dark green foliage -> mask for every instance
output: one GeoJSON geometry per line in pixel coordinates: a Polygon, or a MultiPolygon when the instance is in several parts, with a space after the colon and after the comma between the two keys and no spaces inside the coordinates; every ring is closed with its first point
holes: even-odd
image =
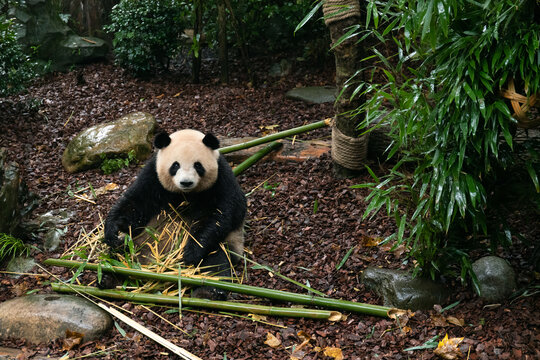
{"type": "MultiPolygon", "coordinates": [[[[537,149],[525,146],[526,155],[518,151],[513,139],[514,120],[507,105],[499,93],[511,76],[528,86],[528,95],[540,91],[540,24],[534,20],[535,0],[488,0],[482,3],[457,0],[447,1],[434,0],[425,2],[391,1],[383,3],[369,1],[367,23],[373,22],[375,35],[382,41],[392,40],[398,48],[394,63],[375,48],[376,66],[382,68],[387,81],[380,85],[356,84],[358,93],[370,93],[370,99],[360,111],[367,113],[364,126],[385,111],[393,126],[394,146],[392,154],[402,151],[402,158],[389,174],[372,185],[366,214],[378,212],[383,206],[395,217],[398,229],[394,236],[398,243],[407,242],[418,269],[435,277],[438,272],[449,273],[457,262],[461,264],[461,277],[473,276],[467,250],[485,244],[478,239],[490,235],[490,248],[508,244],[512,238],[509,228],[491,225],[486,218],[491,195],[496,192],[497,177],[505,177],[504,172],[521,157],[538,192],[539,188],[536,172],[539,162],[537,149]],[[382,103],[391,105],[385,110],[382,103]]],[[[350,36],[362,36],[360,25],[350,36]]]]}
{"type": "Polygon", "coordinates": [[[118,64],[131,70],[139,76],[167,66],[169,60],[178,52],[180,45],[180,36],[183,32],[185,23],[184,16],[190,9],[186,2],[175,0],[122,0],[113,9],[111,15],[112,24],[106,27],[107,31],[114,33],[114,40],[113,40],[115,59],[118,64]]]}
{"type": "Polygon", "coordinates": [[[22,91],[25,87],[30,79],[36,76],[34,69],[34,65],[31,61],[29,56],[25,55],[22,50],[22,47],[18,44],[12,22],[4,16],[0,14],[0,96],[4,96],[22,91]]]}
{"type": "MultiPolygon", "coordinates": [[[[323,22],[311,22],[305,25],[303,29],[295,34],[295,28],[304,16],[309,11],[313,1],[309,0],[283,1],[245,0],[231,0],[230,2],[237,19],[242,22],[241,26],[246,44],[253,53],[264,53],[295,49],[302,49],[306,57],[319,54],[321,46],[327,54],[329,40],[328,33],[323,22]],[[320,44],[320,39],[327,39],[324,43],[320,44]]],[[[216,1],[204,2],[205,10],[205,32],[211,40],[217,39],[217,27],[215,14],[217,14],[216,1]]],[[[229,26],[229,43],[233,46],[237,45],[237,38],[232,26],[229,26]]]]}
{"type": "Polygon", "coordinates": [[[3,233],[0,233],[0,261],[5,259],[9,259],[22,254],[28,255],[30,251],[30,247],[24,244],[22,240],[11,235],[3,233]]]}
{"type": "Polygon", "coordinates": [[[114,157],[116,158],[107,158],[103,153],[102,158],[101,170],[106,174],[110,174],[119,170],[125,167],[129,166],[130,163],[136,163],[137,161],[134,150],[128,151],[127,158],[114,157]]]}
{"type": "Polygon", "coordinates": [[[458,275],[455,264],[461,266],[461,279],[475,278],[471,270],[469,250],[487,245],[492,249],[511,242],[512,234],[505,221],[489,222],[496,216],[500,195],[506,192],[501,186],[509,171],[521,167],[529,176],[531,187],[526,186],[532,199],[540,190],[537,172],[540,167],[539,146],[531,141],[516,144],[514,137],[516,122],[500,92],[510,78],[516,79],[528,96],[540,91],[540,7],[536,0],[487,0],[481,3],[463,0],[444,0],[421,1],[393,0],[382,2],[371,0],[366,4],[365,23],[351,27],[337,43],[353,38],[377,43],[372,49],[374,54],[365,60],[366,66],[357,73],[383,74],[384,80],[377,82],[374,76],[365,83],[353,77],[346,86],[354,87],[353,96],[367,95],[367,102],[353,114],[365,113],[365,121],[360,125],[366,130],[377,117],[382,116],[391,124],[394,143],[389,157],[400,154],[399,160],[387,175],[380,178],[370,170],[375,182],[356,186],[371,188],[365,216],[376,213],[384,207],[389,215],[395,217],[397,230],[391,237],[399,244],[406,243],[415,262],[415,270],[435,276],[440,273],[458,275]],[[390,48],[397,48],[397,53],[388,56],[390,48]]]}

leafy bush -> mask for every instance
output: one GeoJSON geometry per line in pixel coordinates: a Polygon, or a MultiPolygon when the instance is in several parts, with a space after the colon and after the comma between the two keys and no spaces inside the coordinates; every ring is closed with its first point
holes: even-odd
{"type": "Polygon", "coordinates": [[[8,19],[4,16],[0,16],[0,96],[4,96],[22,91],[25,87],[30,79],[36,76],[34,69],[34,65],[28,56],[23,53],[22,48],[17,41],[12,21],[8,19]]]}
{"type": "MultiPolygon", "coordinates": [[[[230,0],[235,16],[242,24],[243,37],[250,50],[254,52],[264,53],[295,49],[303,49],[308,55],[318,53],[318,39],[327,39],[323,46],[326,54],[329,41],[329,35],[323,22],[313,22],[306,24],[302,30],[295,34],[295,27],[309,10],[312,3],[311,0],[288,1],[284,0],[273,1],[257,0],[230,0]]],[[[216,22],[217,6],[217,1],[208,1],[204,3],[206,15],[204,20],[205,32],[211,41],[217,41],[217,26],[216,22]]],[[[237,38],[233,26],[229,26],[229,42],[233,47],[237,45],[237,38]]]]}
{"type": "Polygon", "coordinates": [[[353,37],[363,39],[373,34],[384,45],[390,40],[398,51],[394,56],[384,56],[382,49],[374,48],[375,69],[386,78],[379,84],[361,83],[351,79],[348,86],[356,86],[355,94],[367,94],[369,99],[359,111],[366,114],[366,120],[360,125],[367,128],[372,120],[382,115],[392,124],[394,143],[390,156],[402,152],[399,161],[383,179],[374,175],[375,183],[366,185],[372,189],[366,214],[375,213],[384,208],[396,217],[397,231],[392,237],[400,244],[407,243],[416,265],[416,270],[436,276],[439,272],[453,274],[457,263],[461,265],[460,277],[475,279],[471,269],[468,250],[487,244],[492,248],[511,243],[511,230],[489,222],[487,216],[493,193],[497,191],[497,183],[520,156],[536,190],[540,191],[537,173],[539,169],[539,149],[525,144],[526,153],[518,152],[513,136],[516,121],[500,93],[509,78],[516,78],[526,85],[529,96],[540,91],[540,23],[535,20],[535,0],[487,0],[481,3],[461,0],[435,0],[427,2],[392,0],[383,3],[370,0],[366,7],[367,21],[373,28],[360,24],[349,31],[342,40],[353,37]]]}
{"type": "Polygon", "coordinates": [[[113,158],[107,158],[105,154],[100,155],[102,159],[101,170],[106,174],[110,174],[119,170],[125,167],[129,166],[130,163],[136,163],[137,161],[135,151],[131,149],[128,153],[126,158],[118,158],[120,157],[113,158]]]}
{"type": "Polygon", "coordinates": [[[152,0],[122,0],[113,9],[111,13],[111,25],[105,27],[106,31],[114,33],[113,41],[115,58],[117,64],[134,71],[138,76],[166,66],[170,58],[176,54],[180,45],[180,36],[184,28],[184,14],[188,7],[183,1],[173,0],[156,1],[152,0]]]}

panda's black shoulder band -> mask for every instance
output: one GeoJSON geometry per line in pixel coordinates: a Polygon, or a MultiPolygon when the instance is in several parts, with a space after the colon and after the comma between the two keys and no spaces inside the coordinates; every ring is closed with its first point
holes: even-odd
{"type": "Polygon", "coordinates": [[[171,140],[169,136],[166,132],[162,132],[162,133],[157,134],[154,140],[154,146],[159,149],[160,149],[164,148],[170,144],[171,140]]]}
{"type": "Polygon", "coordinates": [[[212,134],[211,133],[207,133],[203,139],[203,143],[207,146],[214,150],[218,149],[220,144],[219,145],[219,140],[212,134]]]}

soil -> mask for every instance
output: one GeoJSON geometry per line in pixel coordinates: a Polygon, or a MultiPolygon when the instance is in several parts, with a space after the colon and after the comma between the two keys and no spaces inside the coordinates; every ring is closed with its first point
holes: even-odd
{"type": "MultiPolygon", "coordinates": [[[[37,81],[24,94],[0,100],[0,146],[9,148],[10,159],[19,163],[30,190],[41,199],[34,215],[62,207],[76,211],[76,218],[69,224],[64,244],[55,253],[34,253],[38,261],[57,256],[76,241],[81,232],[92,230],[138,173],[136,164],[108,176],[98,169],[75,174],[66,173],[61,164],[62,152],[75,134],[92,125],[113,120],[133,111],[146,111],[156,116],[161,130],[171,131],[182,128],[194,128],[229,137],[260,136],[271,129],[283,130],[333,116],[332,104],[312,105],[286,99],[284,93],[295,86],[334,85],[333,67],[315,69],[296,64],[292,74],[283,79],[267,77],[270,66],[277,59],[260,59],[252,63],[259,81],[256,87],[250,84],[242,68],[235,68],[229,85],[220,85],[215,62],[209,61],[204,64],[202,84],[191,84],[188,73],[164,73],[150,79],[136,79],[111,64],[90,64],[67,73],[55,73],[37,81]],[[99,196],[95,205],[69,196],[68,191],[91,185],[98,188],[112,182],[119,184],[119,189],[99,196]]],[[[442,307],[460,301],[440,316],[437,310],[417,311],[405,326],[388,319],[349,313],[346,319],[335,323],[315,320],[269,317],[263,322],[234,315],[184,310],[182,318],[159,307],[152,308],[159,316],[137,305],[118,302],[135,319],[156,333],[204,359],[333,359],[330,349],[340,349],[344,359],[437,359],[432,349],[409,351],[405,349],[423,344],[434,337],[464,338],[460,346],[465,359],[540,359],[540,321],[535,314],[540,308],[540,298],[534,291],[539,277],[528,261],[529,245],[515,238],[514,246],[496,253],[510,261],[517,273],[521,295],[496,305],[486,303],[456,279],[445,279],[454,292],[442,307]],[[281,344],[273,347],[265,343],[269,332],[277,337],[281,344]],[[299,348],[306,338],[309,343],[299,348]]],[[[360,282],[361,272],[368,266],[409,269],[410,261],[403,252],[390,252],[388,248],[372,246],[374,241],[390,235],[395,229],[394,222],[382,213],[367,220],[362,219],[368,190],[349,188],[355,184],[370,181],[369,173],[354,179],[338,179],[333,176],[330,155],[300,163],[259,162],[239,177],[240,184],[248,195],[247,246],[251,258],[334,298],[382,305],[382,300],[360,282]],[[351,248],[352,252],[340,270],[335,269],[351,248]]],[[[113,359],[167,359],[176,357],[163,347],[123,325],[125,336],[114,328],[102,339],[72,347],[60,340],[37,346],[16,340],[0,342],[0,346],[25,348],[22,358],[41,356],[58,357],[62,356],[113,359]]],[[[0,301],[33,292],[51,293],[50,278],[41,268],[34,268],[41,277],[25,275],[17,279],[1,274],[0,301]]],[[[304,290],[265,271],[248,266],[246,284],[298,292],[304,290]]],[[[516,209],[510,218],[524,239],[539,241],[539,218],[528,218],[523,209],[516,209]]],[[[296,139],[329,139],[330,129],[319,129],[296,139]]],[[[72,276],[66,269],[47,267],[48,271],[65,280],[72,276]]]]}

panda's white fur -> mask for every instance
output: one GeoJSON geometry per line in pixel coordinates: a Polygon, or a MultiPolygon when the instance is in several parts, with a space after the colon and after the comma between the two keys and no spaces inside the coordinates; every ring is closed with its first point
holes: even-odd
{"type": "Polygon", "coordinates": [[[105,242],[114,248],[121,246],[122,242],[118,237],[119,231],[137,236],[148,223],[163,210],[178,206],[186,201],[189,205],[182,208],[182,216],[191,227],[189,232],[197,241],[189,241],[184,249],[184,262],[191,265],[214,266],[222,275],[230,275],[229,257],[220,250],[220,243],[226,243],[232,251],[239,254],[243,252],[244,237],[243,228],[247,205],[245,197],[228,163],[218,150],[219,143],[216,137],[211,134],[204,134],[195,130],[187,129],[178,131],[170,135],[163,133],[156,136],[154,143],[158,150],[141,171],[135,181],[111,209],[105,223],[105,242]]]}
{"type": "Polygon", "coordinates": [[[220,155],[219,151],[204,145],[203,140],[205,135],[197,130],[185,129],[176,132],[170,135],[170,144],[158,151],[156,166],[158,177],[164,188],[172,192],[189,192],[193,191],[198,192],[206,190],[215,183],[218,175],[218,160],[220,155]],[[203,177],[199,175],[194,166],[198,162],[205,168],[205,173],[203,177]],[[174,176],[169,175],[171,167],[176,161],[179,165],[179,169],[174,176]],[[190,183],[190,185],[182,185],[190,183]]]}

